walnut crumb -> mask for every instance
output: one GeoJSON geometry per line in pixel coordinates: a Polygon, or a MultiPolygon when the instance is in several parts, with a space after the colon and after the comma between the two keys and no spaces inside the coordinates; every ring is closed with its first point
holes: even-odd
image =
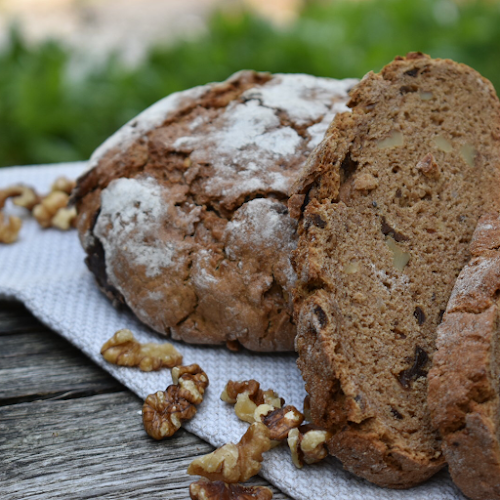
{"type": "Polygon", "coordinates": [[[191,500],[271,500],[273,496],[272,492],[269,488],[262,486],[244,486],[240,484],[228,484],[221,481],[209,481],[205,479],[200,479],[189,486],[191,500]]]}
{"type": "Polygon", "coordinates": [[[214,452],[194,460],[190,465],[187,472],[192,475],[198,475],[203,476],[212,481],[223,481],[229,483],[243,482],[257,474],[260,470],[263,459],[263,453],[267,451],[271,448],[271,442],[269,437],[270,431],[263,423],[253,423],[242,437],[238,444],[229,443],[215,450],[214,452]]]}
{"type": "Polygon", "coordinates": [[[416,167],[420,172],[427,177],[437,177],[439,173],[439,169],[434,157],[431,153],[429,153],[421,159],[417,164],[416,167]]]}
{"type": "Polygon", "coordinates": [[[153,343],[140,344],[134,337],[133,333],[127,329],[122,329],[115,333],[113,337],[104,344],[101,349],[101,353],[106,361],[116,365],[132,367],[138,366],[143,372],[155,371],[165,367],[171,368],[182,363],[182,356],[173,345],[167,342],[161,344],[153,343]]]}
{"type": "Polygon", "coordinates": [[[378,179],[371,174],[367,173],[357,175],[354,180],[353,187],[357,190],[361,190],[370,191],[375,189],[378,187],[379,183],[378,179]]]}

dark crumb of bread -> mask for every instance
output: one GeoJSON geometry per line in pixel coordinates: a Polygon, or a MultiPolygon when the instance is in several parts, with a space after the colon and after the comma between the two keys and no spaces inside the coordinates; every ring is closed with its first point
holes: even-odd
{"type": "Polygon", "coordinates": [[[444,465],[439,438],[431,425],[427,402],[427,375],[435,351],[436,331],[457,276],[469,257],[468,245],[479,217],[486,211],[500,209],[500,104],[490,83],[473,70],[448,60],[433,60],[419,53],[395,60],[377,75],[371,73],[351,92],[352,113],[338,114],[317,153],[311,158],[295,188],[295,197],[303,196],[299,230],[300,238],[294,261],[298,277],[295,299],[298,327],[297,345],[300,366],[311,401],[312,420],[334,433],[328,448],[349,470],[385,487],[407,488],[429,478],[444,465]]]}

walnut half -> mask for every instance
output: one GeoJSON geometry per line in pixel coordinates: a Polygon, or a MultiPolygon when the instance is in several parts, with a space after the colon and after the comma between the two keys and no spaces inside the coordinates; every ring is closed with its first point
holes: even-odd
{"type": "Polygon", "coordinates": [[[134,337],[133,333],[127,329],[123,329],[116,332],[113,337],[104,344],[101,349],[101,353],[106,361],[116,365],[134,367],[138,366],[143,372],[156,371],[165,367],[170,368],[182,363],[182,356],[173,345],[167,342],[161,344],[153,343],[140,344],[134,337]]]}
{"type": "Polygon", "coordinates": [[[238,444],[229,443],[217,449],[213,452],[197,459],[192,462],[187,470],[188,474],[203,476],[212,481],[222,481],[230,483],[244,482],[259,472],[263,458],[262,454],[270,449],[271,443],[269,436],[269,430],[263,423],[253,423],[244,434],[238,444]]]}
{"type": "Polygon", "coordinates": [[[166,391],[159,391],[148,396],[145,401],[142,411],[144,427],[148,435],[157,440],[172,436],[181,426],[183,421],[193,418],[197,411],[195,405],[184,398],[180,396],[180,387],[176,385],[170,385],[166,391]]]}
{"type": "Polygon", "coordinates": [[[221,481],[209,481],[205,479],[200,479],[189,486],[191,500],[271,500],[273,496],[272,492],[269,488],[262,486],[245,486],[238,484],[227,484],[221,481]]]}
{"type": "Polygon", "coordinates": [[[147,397],[142,410],[144,427],[147,433],[155,439],[160,440],[173,435],[181,426],[183,421],[193,418],[196,413],[196,405],[202,403],[204,391],[210,383],[206,374],[196,363],[188,366],[180,366],[173,368],[172,373],[174,384],[169,386],[165,391],[159,391],[147,397]]]}

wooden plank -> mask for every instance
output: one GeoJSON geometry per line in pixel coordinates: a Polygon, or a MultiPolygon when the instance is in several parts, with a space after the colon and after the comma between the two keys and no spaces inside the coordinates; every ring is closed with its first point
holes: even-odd
{"type": "Polygon", "coordinates": [[[12,301],[0,301],[0,329],[4,333],[0,341],[0,405],[43,398],[64,398],[124,390],[123,386],[95,364],[67,341],[38,322],[22,304],[12,301]]]}
{"type": "Polygon", "coordinates": [[[21,332],[48,331],[50,330],[35,318],[21,303],[14,301],[10,301],[0,300],[0,336],[14,334],[21,332]]]}
{"type": "Polygon", "coordinates": [[[65,340],[54,332],[47,331],[43,333],[21,333],[2,337],[0,344],[0,404],[13,403],[16,399],[22,401],[51,397],[68,397],[68,395],[85,395],[120,391],[124,389],[122,385],[65,340]]]}
{"type": "MultiPolygon", "coordinates": [[[[169,440],[157,442],[148,437],[143,430],[140,412],[143,403],[130,392],[100,395],[66,401],[34,402],[0,407],[0,481],[3,498],[11,500],[50,500],[54,499],[75,500],[94,498],[109,500],[121,500],[126,499],[149,500],[156,499],[185,500],[189,498],[188,485],[196,479],[186,474],[187,465],[197,456],[210,452],[213,448],[196,437],[182,430],[169,440]]],[[[285,495],[273,488],[275,499],[288,499],[285,495]]],[[[268,485],[264,479],[257,477],[250,483],[268,485]]]]}

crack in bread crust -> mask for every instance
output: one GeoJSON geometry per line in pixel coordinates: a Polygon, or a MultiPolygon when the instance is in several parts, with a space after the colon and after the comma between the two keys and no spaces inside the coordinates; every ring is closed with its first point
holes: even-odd
{"type": "Polygon", "coordinates": [[[433,60],[421,54],[411,54],[388,65],[378,76],[370,72],[351,93],[352,113],[337,115],[320,147],[313,153],[295,185],[288,207],[299,219],[299,243],[292,259],[298,278],[294,296],[298,333],[296,341],[300,366],[310,398],[313,421],[334,433],[328,448],[351,471],[379,485],[397,488],[411,487],[433,475],[444,465],[438,433],[432,428],[427,403],[427,376],[435,350],[436,331],[460,270],[469,258],[468,245],[479,217],[488,210],[499,210],[500,164],[500,105],[491,84],[470,68],[445,60],[433,60]],[[320,308],[327,319],[322,326],[314,311],[320,308]]]}
{"type": "Polygon", "coordinates": [[[296,221],[289,217],[286,204],[290,188],[310,152],[319,142],[336,111],[346,109],[347,89],[355,82],[317,78],[306,75],[273,75],[244,71],[219,84],[212,84],[171,96],[145,116],[141,115],[103,145],[91,159],[92,169],[80,178],[74,198],[80,213],[78,225],[82,245],[94,256],[90,260],[92,272],[103,271],[94,249],[98,240],[104,250],[100,254],[105,261],[106,279],[100,274],[100,286],[106,292],[122,298],[139,319],[161,333],[170,333],[173,338],[194,343],[240,345],[256,351],[292,351],[296,329],[292,314],[291,291],[296,277],[288,257],[296,245],[296,221]]]}

